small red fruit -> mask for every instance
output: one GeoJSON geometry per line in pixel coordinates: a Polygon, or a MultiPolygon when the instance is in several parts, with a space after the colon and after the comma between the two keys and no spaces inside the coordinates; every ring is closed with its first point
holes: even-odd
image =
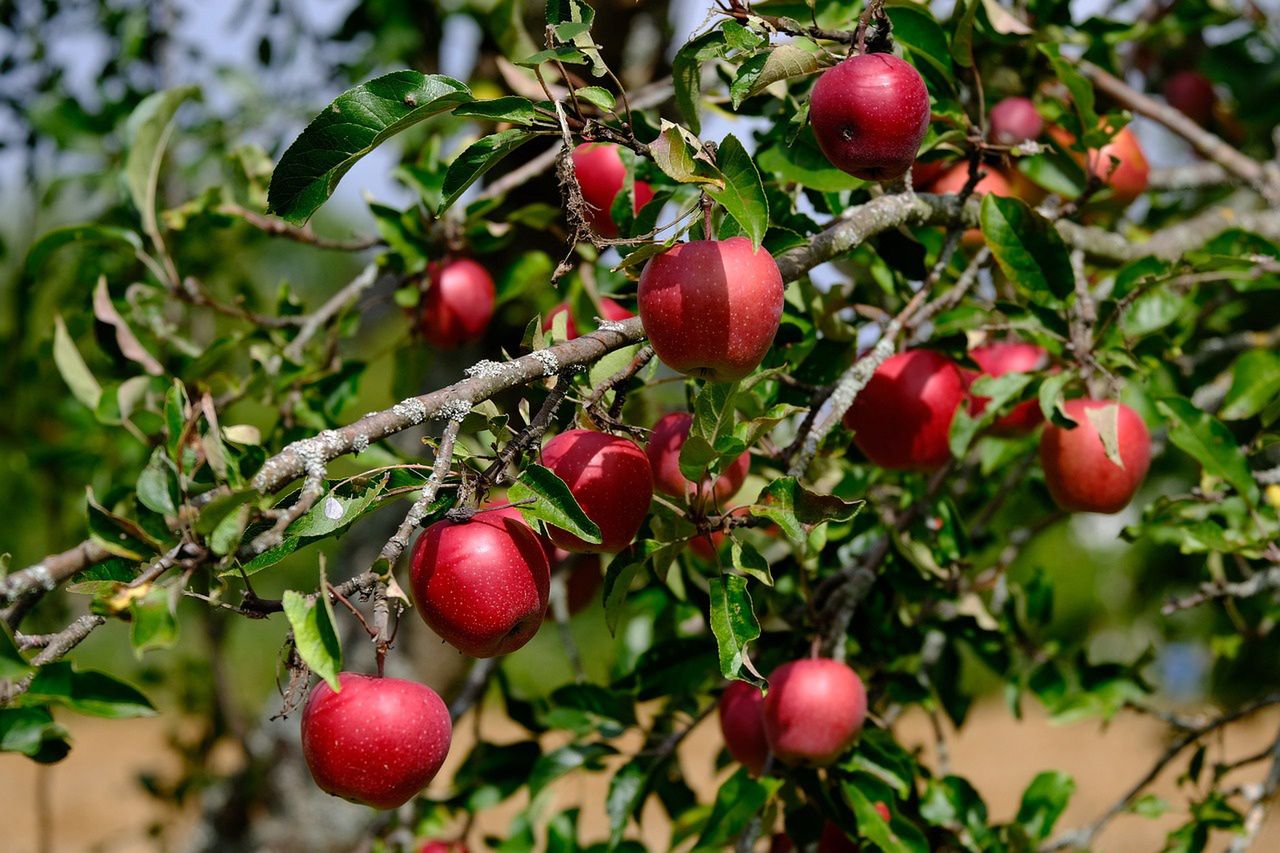
{"type": "Polygon", "coordinates": [[[429,283],[424,299],[421,315],[420,328],[424,338],[436,348],[449,349],[477,340],[483,335],[494,312],[496,293],[493,280],[483,266],[472,260],[462,258],[428,265],[429,283]]]}
{"type": "Polygon", "coordinates": [[[682,373],[719,382],[741,379],[757,368],[770,348],[782,317],[783,281],[772,255],[762,247],[756,252],[746,237],[736,237],[721,241],[692,241],[677,245],[648,261],[641,275],[638,292],[639,312],[653,349],[665,364],[682,373]]]}
{"type": "Polygon", "coordinates": [[[758,687],[741,681],[733,681],[725,689],[718,702],[718,713],[721,731],[727,748],[731,756],[755,775],[761,774],[769,752],[769,746],[765,736],[763,715],[764,695],[758,687]]]}
{"type": "Polygon", "coordinates": [[[990,137],[996,144],[1013,145],[1024,141],[1037,139],[1044,130],[1044,122],[1031,100],[1024,97],[1009,97],[999,102],[990,110],[990,137]]]}
{"type": "Polygon", "coordinates": [[[1211,82],[1202,74],[1193,70],[1184,70],[1173,75],[1165,83],[1164,94],[1168,103],[1194,121],[1202,125],[1207,125],[1213,118],[1217,95],[1211,82]]]}
{"type": "Polygon", "coordinates": [[[462,841],[448,842],[435,840],[424,842],[417,853],[469,853],[468,849],[462,841]]]}
{"type": "MultiPolygon", "coordinates": [[[[977,197],[990,193],[1002,197],[1014,197],[1014,191],[1002,173],[989,167],[984,167],[985,173],[973,188],[973,195],[977,197]]],[[[961,163],[950,169],[934,182],[931,191],[940,194],[959,194],[969,180],[969,163],[961,163]]],[[[980,246],[983,242],[981,229],[973,228],[965,231],[962,237],[963,244],[967,246],[980,246]]]]}
{"type": "Polygon", "coordinates": [[[749,470],[750,455],[745,451],[727,467],[712,484],[708,477],[698,486],[684,477],[679,465],[680,453],[692,426],[692,416],[686,413],[669,413],[655,423],[645,450],[653,471],[655,489],[676,498],[692,497],[700,493],[716,505],[733,496],[741,487],[749,470]]]}
{"type": "Polygon", "coordinates": [[[872,181],[891,181],[904,175],[913,163],[930,121],[929,93],[923,79],[912,65],[891,54],[875,53],[852,56],[823,73],[813,88],[809,116],[819,147],[834,166],[861,179],[872,181]]]}
{"type": "Polygon", "coordinates": [[[311,692],[301,718],[301,740],[305,761],[317,785],[327,793],[380,809],[395,809],[413,798],[436,776],[449,751],[452,727],[448,709],[435,691],[417,682],[342,672],[338,677],[342,690],[336,693],[322,680],[311,692]]]}
{"type": "Polygon", "coordinates": [[[492,657],[512,652],[529,641],[543,621],[549,594],[549,565],[540,539],[523,520],[516,520],[503,511],[479,513],[465,523],[443,520],[428,527],[419,537],[413,551],[411,585],[420,614],[430,628],[457,649],[473,657],[492,657]]]}
{"type": "MultiPolygon", "coordinates": [[[[1150,168],[1144,152],[1131,127],[1127,126],[1117,133],[1108,144],[1099,149],[1089,151],[1087,158],[1076,158],[1083,163],[1087,162],[1088,169],[1099,176],[1111,190],[1113,198],[1121,204],[1129,204],[1145,191],[1148,183],[1150,168]]],[[[1074,142],[1074,136],[1060,127],[1050,127],[1050,135],[1069,148],[1074,142]]]]}
{"type": "Polygon", "coordinates": [[[854,431],[854,442],[872,463],[884,468],[908,470],[935,470],[950,458],[949,431],[956,409],[966,397],[966,382],[957,365],[949,357],[927,350],[917,349],[895,355],[880,365],[865,388],[860,392],[844,418],[845,425],[854,431]]]}
{"type": "MultiPolygon", "coordinates": [[[[626,167],[622,160],[617,146],[610,143],[582,143],[575,148],[572,155],[574,170],[587,205],[587,220],[595,232],[607,237],[617,237],[618,229],[611,216],[612,203],[625,184],[626,167]]],[[[634,184],[634,209],[636,213],[654,197],[653,190],[647,182],[636,180],[634,184]]]]}
{"type": "Polygon", "coordinates": [[[1050,424],[1046,425],[1040,444],[1040,457],[1048,488],[1056,504],[1062,509],[1073,512],[1116,513],[1127,505],[1143,481],[1149,468],[1151,449],[1150,435],[1141,417],[1128,406],[1114,401],[1085,399],[1067,400],[1063,408],[1067,415],[1078,424],[1074,429],[1066,429],[1050,424]],[[1114,418],[1118,455],[1124,466],[1118,465],[1109,458],[1093,418],[1114,418]]]}
{"type": "MultiPolygon", "coordinates": [[[[1045,368],[1049,362],[1049,353],[1037,345],[1020,342],[998,342],[975,348],[969,352],[970,356],[981,369],[981,375],[997,377],[1010,373],[1031,373],[1045,368]]],[[[1035,429],[1043,419],[1038,403],[1031,399],[1017,405],[1009,412],[995,421],[990,428],[992,432],[999,435],[1016,435],[1025,434],[1035,429]]],[[[970,396],[970,414],[980,416],[989,402],[989,397],[970,396]]]]}
{"type": "Polygon", "coordinates": [[[775,757],[788,765],[823,766],[831,764],[852,745],[863,728],[867,710],[867,697],[862,681],[855,671],[843,663],[830,659],[802,659],[781,665],[771,674],[763,708],[765,734],[775,757]]]}
{"type": "Polygon", "coordinates": [[[912,168],[912,188],[918,192],[932,191],[932,185],[937,179],[951,168],[951,162],[946,160],[934,160],[930,161],[916,160],[912,168]]]}
{"type": "Polygon", "coordinates": [[[574,429],[555,436],[542,448],[542,463],[565,482],[584,512],[601,530],[602,542],[598,544],[587,542],[559,528],[549,527],[549,535],[556,546],[577,553],[618,552],[625,548],[634,538],[646,516],[652,499],[653,479],[649,462],[643,451],[632,441],[590,430],[574,429]]]}
{"type": "MultiPolygon", "coordinates": [[[[563,302],[550,311],[544,319],[543,324],[543,332],[550,332],[553,328],[556,318],[561,314],[566,314],[566,340],[576,339],[580,334],[568,304],[563,302]]],[[[609,298],[602,298],[601,305],[604,320],[619,322],[636,315],[614,300],[609,298]]]]}

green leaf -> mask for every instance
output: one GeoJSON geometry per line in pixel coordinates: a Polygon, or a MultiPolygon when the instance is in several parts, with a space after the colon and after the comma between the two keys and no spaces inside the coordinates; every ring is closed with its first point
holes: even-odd
{"type": "Polygon", "coordinates": [[[807,490],[793,477],[782,477],[772,482],[763,490],[750,510],[751,515],[765,517],[774,521],[788,538],[797,545],[803,545],[807,537],[806,525],[814,525],[830,521],[845,521],[853,518],[862,507],[863,501],[850,502],[831,495],[821,495],[807,490]]]}
{"type": "Polygon", "coordinates": [[[324,575],[322,570],[320,587],[321,593],[313,600],[293,590],[286,590],[282,596],[284,612],[293,630],[296,647],[303,661],[335,691],[341,689],[337,677],[342,667],[342,651],[324,575]]]}
{"type": "Polygon", "coordinates": [[[1066,415],[1064,407],[1064,390],[1074,377],[1073,373],[1065,371],[1049,375],[1042,381],[1038,394],[1039,406],[1045,418],[1057,426],[1069,428],[1076,426],[1076,422],[1066,415]]]}
{"type": "Polygon", "coordinates": [[[148,650],[170,648],[176,643],[178,632],[177,623],[170,605],[169,591],[161,587],[152,587],[144,597],[135,599],[130,602],[131,621],[130,634],[131,643],[138,658],[148,650]]]}
{"type": "Polygon", "coordinates": [[[617,750],[608,744],[596,742],[583,744],[573,743],[552,751],[542,756],[534,766],[527,780],[530,798],[535,797],[548,785],[567,774],[578,769],[599,770],[603,767],[602,759],[617,754],[617,750]]]}
{"type": "Polygon", "coordinates": [[[1272,350],[1255,349],[1247,351],[1238,357],[1231,367],[1232,381],[1218,416],[1225,420],[1240,420],[1250,418],[1261,412],[1280,396],[1280,354],[1272,350]]]}
{"type": "Polygon", "coordinates": [[[146,555],[155,551],[155,544],[148,534],[132,521],[110,512],[97,503],[91,491],[86,490],[87,519],[90,538],[114,555],[134,560],[142,560],[146,555]]]}
{"type": "Polygon", "coordinates": [[[753,545],[736,537],[731,537],[730,558],[730,565],[737,571],[754,578],[768,586],[772,586],[774,582],[768,562],[753,545]]]}
{"type": "Polygon", "coordinates": [[[508,491],[508,500],[514,504],[519,504],[519,509],[526,519],[539,520],[568,532],[586,541],[597,544],[601,542],[600,529],[583,511],[567,485],[551,470],[540,465],[530,464],[522,470],[517,480],[508,491]]]}
{"type": "Polygon", "coordinates": [[[22,655],[15,642],[7,624],[0,624],[0,679],[6,679],[16,681],[33,673],[35,669],[22,655]]]}
{"type": "Polygon", "coordinates": [[[859,835],[871,842],[875,849],[889,853],[927,853],[930,848],[924,836],[913,823],[896,817],[891,813],[892,821],[886,821],[875,806],[875,802],[864,792],[863,787],[881,790],[887,794],[889,789],[877,784],[877,780],[857,772],[853,777],[842,782],[841,788],[855,815],[859,835]]]}
{"type": "Polygon", "coordinates": [[[25,275],[35,276],[42,268],[47,259],[57,250],[69,244],[104,243],[120,243],[130,248],[135,255],[143,251],[143,243],[138,234],[131,230],[117,227],[97,225],[72,225],[54,229],[43,234],[29,250],[25,261],[25,275]]]}
{"type": "Polygon", "coordinates": [[[1092,83],[1080,73],[1072,62],[1061,56],[1058,44],[1039,43],[1038,48],[1049,60],[1057,77],[1067,88],[1070,93],[1069,101],[1074,108],[1079,122],[1081,132],[1086,134],[1095,131],[1100,123],[1095,104],[1095,95],[1092,83]]]}
{"type": "Polygon", "coordinates": [[[68,731],[55,723],[48,709],[41,707],[26,708],[0,708],[0,751],[21,753],[40,763],[54,763],[63,759],[70,750],[68,731]]]}
{"type": "MultiPolygon", "coordinates": [[[[244,574],[250,576],[275,565],[296,551],[301,546],[301,539],[295,536],[285,537],[281,543],[261,553],[242,566],[244,574]]],[[[224,575],[237,575],[240,573],[233,571],[227,571],[224,575]]]]}
{"type": "Polygon", "coordinates": [[[450,208],[471,185],[505,157],[535,136],[524,129],[515,128],[482,137],[470,145],[448,166],[443,185],[443,200],[437,212],[439,214],[450,208]]]}
{"type": "Polygon", "coordinates": [[[415,71],[399,71],[369,81],[342,94],[314,119],[284,153],[272,176],[268,194],[269,209],[293,224],[303,224],[332,194],[338,182],[355,163],[383,142],[412,125],[473,100],[468,88],[458,81],[439,75],[424,75],[415,71]]]}
{"type": "Polygon", "coordinates": [[[1184,398],[1169,396],[1157,400],[1156,405],[1168,423],[1170,441],[1201,463],[1207,473],[1227,481],[1243,496],[1253,504],[1258,501],[1258,487],[1252,476],[1249,465],[1229,429],[1219,421],[1184,398]]]}
{"type": "Polygon", "coordinates": [[[717,29],[705,33],[687,42],[679,49],[672,63],[672,75],[675,104],[686,126],[695,134],[700,133],[701,63],[723,53],[727,45],[724,31],[717,29]]]}
{"type": "Polygon", "coordinates": [[[188,100],[199,97],[199,87],[189,85],[155,93],[143,99],[129,117],[126,128],[128,148],[124,171],[125,180],[135,207],[142,214],[145,230],[149,233],[157,233],[155,215],[156,197],[160,168],[171,131],[173,119],[179,107],[188,100]]]}
{"type": "Polygon", "coordinates": [[[751,157],[736,137],[729,133],[720,145],[717,154],[717,165],[724,179],[724,189],[708,188],[707,193],[736,220],[753,243],[753,248],[759,249],[769,225],[769,204],[761,177],[751,157]]]}
{"type": "Polygon", "coordinates": [[[101,387],[84,361],[70,335],[60,314],[55,316],[55,331],[53,349],[53,358],[60,374],[76,398],[91,410],[96,410],[102,395],[101,387]]]}
{"type": "Polygon", "coordinates": [[[190,402],[184,385],[179,379],[175,379],[173,384],[166,393],[164,408],[164,416],[166,432],[166,445],[170,458],[177,462],[181,460],[181,444],[182,434],[190,414],[190,402]]]}
{"type": "Polygon", "coordinates": [[[693,849],[698,851],[724,850],[732,847],[733,840],[740,837],[750,823],[761,811],[770,798],[778,792],[785,780],[775,777],[768,777],[758,780],[752,778],[746,768],[739,768],[719,789],[706,824],[693,849]]]}
{"type": "Polygon", "coordinates": [[[957,23],[956,30],[953,35],[951,46],[951,55],[956,63],[966,68],[972,67],[974,63],[973,52],[973,37],[974,21],[980,0],[960,0],[956,7],[957,23]]]}
{"type": "Polygon", "coordinates": [[[749,97],[756,95],[774,83],[814,74],[822,68],[824,59],[816,44],[807,38],[797,37],[793,41],[781,44],[766,53],[753,56],[741,65],[731,86],[732,105],[735,110],[749,97]]]}
{"type": "Polygon", "coordinates": [[[135,687],[110,675],[95,671],[77,671],[68,661],[59,661],[42,666],[32,681],[29,690],[18,700],[22,706],[57,704],[81,714],[112,719],[120,719],[153,716],[157,713],[150,701],[135,687]]]}
{"type": "Polygon", "coordinates": [[[157,447],[153,451],[148,465],[139,476],[136,485],[136,492],[139,500],[146,508],[165,516],[175,516],[180,498],[180,489],[176,470],[162,448],[157,447]]]}
{"type": "Polygon", "coordinates": [[[634,543],[611,560],[606,570],[602,591],[607,625],[611,633],[615,633],[622,614],[622,610],[627,594],[636,575],[649,559],[661,559],[664,554],[671,554],[674,545],[650,540],[643,540],[634,543]]]}
{"type": "Polygon", "coordinates": [[[1010,401],[1017,399],[1034,378],[1031,374],[1019,373],[1008,373],[998,377],[982,376],[973,383],[970,390],[971,396],[989,398],[983,413],[976,417],[970,414],[967,405],[962,404],[957,407],[950,429],[949,440],[952,455],[958,459],[963,457],[978,434],[996,420],[998,416],[1006,412],[1010,401]]]}
{"type": "Polygon", "coordinates": [[[746,587],[747,579],[741,576],[729,574],[713,580],[709,583],[710,603],[709,622],[717,641],[721,674],[728,679],[737,679],[743,664],[747,645],[760,636],[760,625],[754,613],[751,597],[746,587]]]}
{"type": "Polygon", "coordinates": [[[1025,791],[1022,797],[1016,820],[1026,831],[1029,837],[1036,841],[1041,841],[1049,837],[1057,821],[1065,809],[1075,790],[1075,783],[1071,776],[1061,771],[1045,771],[1035,777],[1025,791]]]}
{"type": "Polygon", "coordinates": [[[1019,199],[988,194],[982,198],[980,220],[983,237],[1004,274],[1035,301],[1053,303],[1063,300],[1074,291],[1074,278],[1067,248],[1052,225],[1019,199]]]}
{"type": "Polygon", "coordinates": [[[1128,338],[1136,338],[1148,335],[1158,331],[1177,321],[1188,302],[1185,297],[1166,288],[1159,287],[1138,297],[1120,317],[1120,328],[1128,338]]]}
{"type": "Polygon", "coordinates": [[[616,100],[613,94],[602,87],[596,86],[589,86],[575,90],[576,98],[587,101],[605,112],[612,112],[616,105],[616,100]]]}
{"type": "Polygon", "coordinates": [[[664,174],[679,183],[690,183],[720,187],[724,186],[723,178],[701,149],[701,142],[685,129],[663,119],[659,135],[648,147],[654,162],[664,174]]]}
{"type": "Polygon", "coordinates": [[[476,118],[494,122],[505,122],[526,125],[534,124],[538,116],[533,102],[527,98],[516,96],[505,96],[494,99],[477,101],[457,106],[454,110],[454,116],[476,118]]]}
{"type": "Polygon", "coordinates": [[[607,67],[590,34],[590,29],[594,21],[595,10],[583,0],[546,0],[546,16],[548,24],[554,26],[561,39],[569,42],[582,51],[591,61],[593,75],[599,77],[607,73],[607,67]],[[581,26],[564,28],[563,24],[580,24],[581,26]]]}
{"type": "Polygon", "coordinates": [[[929,11],[928,7],[909,0],[897,0],[884,5],[891,22],[894,41],[903,46],[913,58],[923,60],[945,79],[951,78],[951,57],[946,33],[929,11]]]}
{"type": "Polygon", "coordinates": [[[816,143],[811,127],[806,125],[789,143],[785,140],[778,140],[758,153],[759,167],[767,173],[775,175],[783,182],[795,184],[818,191],[834,193],[864,187],[865,182],[832,166],[816,143]]]}
{"type": "Polygon", "coordinates": [[[332,491],[321,497],[310,509],[287,528],[285,534],[289,538],[311,538],[327,536],[348,526],[370,510],[384,491],[387,480],[385,475],[369,484],[362,493],[350,496],[337,494],[332,491]]]}
{"type": "Polygon", "coordinates": [[[700,482],[718,462],[735,460],[747,447],[733,436],[735,406],[739,385],[736,381],[728,383],[705,383],[694,399],[690,430],[680,451],[679,464],[683,475],[692,482],[700,482]]]}
{"type": "Polygon", "coordinates": [[[610,823],[609,847],[614,848],[620,843],[629,821],[639,810],[650,789],[652,775],[649,762],[636,760],[624,763],[610,781],[605,803],[605,807],[610,823]]]}

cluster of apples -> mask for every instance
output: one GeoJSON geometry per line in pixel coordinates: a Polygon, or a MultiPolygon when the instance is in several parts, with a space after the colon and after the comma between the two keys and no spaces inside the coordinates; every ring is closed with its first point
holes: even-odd
{"type": "MultiPolygon", "coordinates": [[[[975,417],[983,412],[989,400],[970,394],[969,387],[976,376],[943,354],[921,348],[894,355],[881,364],[845,415],[844,424],[854,432],[854,443],[872,463],[887,469],[931,471],[941,467],[950,457],[949,434],[956,411],[964,404],[975,417]]],[[[1141,484],[1149,467],[1151,446],[1148,430],[1138,414],[1119,401],[1084,399],[1067,400],[1063,410],[1077,425],[1070,429],[1047,423],[1040,438],[1039,453],[1050,495],[1066,511],[1116,513],[1125,507],[1141,484]],[[1117,460],[1109,455],[1098,427],[1104,418],[1113,418],[1117,460]]],[[[969,353],[984,375],[1030,372],[1048,367],[1049,354],[1038,346],[1020,342],[1001,342],[978,347],[969,353]]],[[[1003,435],[1027,434],[1038,427],[1042,419],[1036,402],[1024,401],[992,423],[991,432],[1003,435]]]]}
{"type": "MultiPolygon", "coordinates": [[[[721,732],[730,755],[755,776],[763,773],[769,758],[794,767],[825,767],[835,762],[857,740],[867,717],[867,696],[861,677],[848,665],[832,659],[808,658],[784,663],[770,674],[767,694],[754,685],[740,681],[731,682],[721,694],[717,708],[721,732]]],[[[827,821],[818,844],[819,851],[839,851],[856,849],[836,824],[827,821]]],[[[792,850],[789,840],[780,835],[773,840],[772,850],[792,850]]],[[[888,809],[882,802],[875,805],[885,820],[889,819],[888,809]]]]}

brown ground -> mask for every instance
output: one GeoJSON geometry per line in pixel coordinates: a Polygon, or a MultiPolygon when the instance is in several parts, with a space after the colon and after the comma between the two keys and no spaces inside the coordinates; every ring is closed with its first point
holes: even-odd
{"type": "MultiPolygon", "coordinates": [[[[3,849],[11,853],[37,852],[37,775],[47,773],[53,831],[51,851],[100,851],[104,853],[181,848],[181,837],[190,817],[176,817],[142,791],[135,780],[139,773],[172,770],[174,763],[165,748],[167,720],[105,721],[67,716],[63,721],[76,739],[70,758],[53,768],[38,769],[23,757],[0,756],[0,823],[3,849]],[[147,833],[151,825],[165,825],[164,835],[153,838],[147,833]]],[[[1077,779],[1077,792],[1059,827],[1076,827],[1100,813],[1147,769],[1164,748],[1162,724],[1125,714],[1104,730],[1093,722],[1055,728],[1030,708],[1025,722],[1013,722],[1001,705],[989,704],[977,708],[963,734],[950,739],[951,764],[970,778],[984,796],[995,820],[1010,818],[1023,788],[1040,769],[1060,768],[1077,779]]],[[[1159,851],[1166,832],[1182,819],[1177,809],[1157,821],[1127,815],[1116,820],[1098,840],[1097,851],[1159,851]]],[[[587,836],[598,839],[605,827],[601,776],[572,775],[555,784],[557,798],[547,813],[578,803],[584,803],[583,822],[587,836]]],[[[705,798],[713,795],[716,781],[707,774],[720,738],[713,718],[699,727],[688,739],[680,754],[691,785],[705,798]]],[[[1264,748],[1274,735],[1280,714],[1272,713],[1241,724],[1215,743],[1208,760],[1246,755],[1264,748]]],[[[500,833],[523,803],[513,800],[483,815],[472,837],[471,850],[483,849],[479,841],[483,832],[500,833]]],[[[643,816],[642,831],[651,849],[664,849],[668,828],[659,807],[652,804],[643,816]]],[[[903,720],[899,733],[909,742],[923,744],[928,761],[934,759],[932,734],[922,716],[903,720]]],[[[1178,804],[1175,780],[1186,764],[1179,761],[1152,789],[1178,804]]],[[[1280,850],[1279,818],[1265,825],[1254,850],[1280,850]]],[[[486,723],[485,737],[500,742],[520,736],[510,723],[497,719],[486,723]]],[[[467,723],[458,727],[453,762],[467,754],[472,727],[467,723]]],[[[1265,765],[1254,765],[1251,778],[1241,774],[1237,781],[1253,781],[1265,765]]],[[[1224,846],[1226,837],[1215,840],[1210,849],[1224,846]]]]}

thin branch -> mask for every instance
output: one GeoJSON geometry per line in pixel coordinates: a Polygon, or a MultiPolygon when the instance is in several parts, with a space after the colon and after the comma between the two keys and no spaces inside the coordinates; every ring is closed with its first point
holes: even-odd
{"type": "Polygon", "coordinates": [[[1162,606],[1162,614],[1167,615],[1196,607],[1209,601],[1226,598],[1237,599],[1249,598],[1267,592],[1273,592],[1280,589],[1280,566],[1274,566],[1257,573],[1245,580],[1236,582],[1222,581],[1207,582],[1201,585],[1197,592],[1180,597],[1171,598],[1162,606]]]}
{"type": "Polygon", "coordinates": [[[300,361],[305,345],[339,313],[357,300],[378,280],[378,268],[376,264],[369,264],[350,282],[339,290],[318,309],[305,318],[297,335],[284,349],[284,355],[292,361],[300,361]]]}
{"type": "Polygon", "coordinates": [[[496,674],[501,658],[487,658],[475,660],[461,689],[456,697],[449,705],[449,710],[451,718],[455,724],[463,716],[478,702],[483,695],[492,677],[496,674]]]}
{"type": "Polygon", "coordinates": [[[498,483],[510,465],[518,460],[525,451],[541,438],[556,417],[573,383],[573,371],[567,370],[560,373],[555,384],[531,422],[505,445],[481,476],[481,480],[486,484],[498,483]]]}
{"type": "MultiPolygon", "coordinates": [[[[78,618],[61,631],[55,634],[38,637],[42,649],[31,661],[32,665],[38,667],[57,661],[63,657],[83,641],[94,630],[107,622],[105,618],[96,614],[85,614],[78,618]]],[[[34,678],[33,673],[15,682],[0,682],[0,707],[9,705],[20,696],[27,692],[34,678]]]]}
{"type": "Polygon", "coordinates": [[[386,571],[391,571],[403,553],[414,530],[418,527],[437,495],[440,487],[447,475],[452,461],[454,447],[463,418],[451,418],[446,425],[439,444],[431,473],[419,496],[415,501],[396,531],[388,540],[381,550],[379,560],[385,561],[386,571]]]}
{"type": "Polygon", "coordinates": [[[279,219],[257,213],[234,203],[223,203],[216,208],[216,212],[223,215],[238,218],[269,235],[280,237],[319,248],[350,252],[359,252],[382,245],[385,243],[380,237],[368,236],[347,240],[327,238],[317,234],[308,226],[299,227],[279,219]]]}

